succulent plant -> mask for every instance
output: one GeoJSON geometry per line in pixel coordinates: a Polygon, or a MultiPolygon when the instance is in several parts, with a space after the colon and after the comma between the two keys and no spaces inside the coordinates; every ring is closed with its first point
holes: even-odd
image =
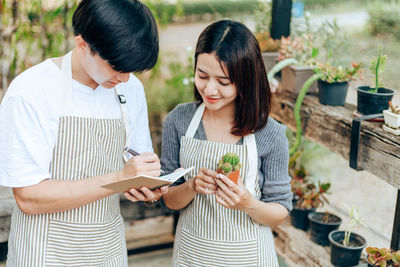
{"type": "Polygon", "coordinates": [[[219,161],[217,167],[218,165],[218,171],[219,171],[225,174],[228,174],[233,171],[238,171],[239,169],[240,171],[241,165],[239,162],[239,158],[237,154],[233,153],[228,153],[224,155],[223,155],[221,159],[219,161]]]}
{"type": "Polygon", "coordinates": [[[389,102],[389,106],[392,113],[396,114],[400,114],[400,108],[396,105],[394,105],[390,100],[389,102]]]}
{"type": "Polygon", "coordinates": [[[387,265],[387,262],[392,259],[392,255],[389,249],[385,248],[379,248],[381,249],[374,247],[368,247],[367,246],[366,251],[368,255],[368,262],[377,266],[384,267],[388,266],[387,265]]]}

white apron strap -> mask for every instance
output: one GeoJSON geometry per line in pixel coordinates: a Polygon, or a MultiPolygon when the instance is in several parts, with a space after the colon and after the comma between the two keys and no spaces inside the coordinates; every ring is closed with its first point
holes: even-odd
{"type": "Polygon", "coordinates": [[[249,164],[248,169],[246,176],[246,182],[245,186],[254,197],[257,195],[255,190],[258,176],[258,156],[256,142],[254,133],[249,135],[245,136],[243,142],[247,150],[248,164],[249,164]]]}
{"type": "Polygon", "coordinates": [[[205,106],[202,102],[196,111],[191,121],[187,131],[185,135],[187,137],[194,137],[195,133],[197,130],[201,121],[204,112],[205,106]]]}
{"type": "Polygon", "coordinates": [[[69,115],[71,115],[72,103],[72,72],[71,65],[72,51],[71,51],[63,57],[61,64],[61,72],[62,70],[64,80],[62,84],[64,88],[63,93],[63,111],[62,116],[69,115]]]}

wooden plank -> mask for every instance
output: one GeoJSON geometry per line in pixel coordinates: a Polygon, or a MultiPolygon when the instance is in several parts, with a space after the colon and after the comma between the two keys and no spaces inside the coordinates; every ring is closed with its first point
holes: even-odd
{"type": "Polygon", "coordinates": [[[301,266],[308,266],[333,267],[330,261],[330,251],[329,247],[323,247],[311,241],[308,233],[295,228],[287,221],[283,224],[273,228],[275,245],[277,253],[282,257],[287,265],[292,267],[301,266]]]}
{"type": "MultiPolygon", "coordinates": [[[[349,160],[351,128],[356,106],[346,104],[344,107],[327,106],[319,104],[317,97],[309,95],[305,97],[301,110],[302,124],[304,136],[314,141],[323,145],[332,151],[341,155],[347,160],[349,160]]],[[[373,174],[397,188],[400,188],[400,137],[388,133],[383,130],[381,122],[370,122],[364,121],[361,128],[358,166],[373,174]]],[[[293,113],[296,97],[295,93],[287,90],[282,90],[272,95],[272,103],[271,116],[295,131],[296,127],[293,113]]]]}
{"type": "Polygon", "coordinates": [[[129,250],[144,247],[152,246],[162,244],[170,243],[174,241],[173,228],[173,216],[172,215],[168,216],[161,216],[135,221],[127,222],[125,223],[126,229],[126,235],[127,249],[129,250]]]}

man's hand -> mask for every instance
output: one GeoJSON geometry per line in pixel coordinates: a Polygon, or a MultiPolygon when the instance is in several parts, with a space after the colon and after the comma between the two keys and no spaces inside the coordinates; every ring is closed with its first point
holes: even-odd
{"type": "Polygon", "coordinates": [[[154,153],[145,152],[128,160],[122,171],[123,178],[139,175],[147,175],[151,176],[156,177],[160,176],[160,167],[161,169],[160,161],[157,155],[154,153]]]}
{"type": "Polygon", "coordinates": [[[128,191],[124,193],[125,197],[129,200],[133,202],[142,201],[146,201],[153,202],[158,201],[161,197],[163,195],[167,193],[168,191],[168,186],[164,186],[164,187],[151,191],[149,188],[145,187],[140,188],[140,190],[135,190],[137,189],[132,188],[128,191]]]}

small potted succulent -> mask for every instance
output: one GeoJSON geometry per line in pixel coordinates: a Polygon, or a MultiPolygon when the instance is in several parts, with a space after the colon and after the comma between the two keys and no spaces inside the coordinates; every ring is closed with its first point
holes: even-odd
{"type": "Polygon", "coordinates": [[[387,56],[382,54],[382,44],[379,49],[378,56],[374,58],[370,64],[369,69],[375,77],[374,81],[371,86],[361,86],[357,88],[357,111],[361,114],[365,115],[372,114],[378,114],[388,109],[388,102],[391,101],[395,92],[394,90],[383,87],[382,79],[382,75],[384,71],[387,56]]]}
{"type": "Polygon", "coordinates": [[[329,63],[316,63],[314,67],[315,73],[322,75],[322,78],[318,80],[318,94],[319,102],[325,105],[340,106],[344,106],[350,81],[355,79],[355,77],[361,73],[362,63],[352,63],[350,67],[343,67],[341,64],[337,67],[333,66],[329,63]]]}
{"type": "Polygon", "coordinates": [[[293,226],[304,231],[308,230],[309,226],[308,213],[315,211],[315,209],[322,206],[326,203],[329,203],[325,195],[330,187],[330,183],[323,183],[319,182],[318,185],[311,182],[304,167],[298,168],[300,169],[295,169],[292,175],[292,179],[291,183],[292,191],[294,196],[293,203],[293,209],[291,212],[291,222],[293,226]]]}
{"type": "MultiPolygon", "coordinates": [[[[333,265],[338,266],[352,266],[357,265],[360,259],[362,251],[366,246],[366,240],[362,236],[355,233],[349,230],[343,231],[339,230],[335,230],[330,233],[328,237],[330,242],[331,252],[331,261],[333,265]]],[[[349,216],[350,222],[348,227],[352,227],[365,225],[365,224],[359,215],[359,211],[354,207],[351,208],[347,207],[349,212],[349,216]]]]}
{"type": "Polygon", "coordinates": [[[236,183],[237,183],[240,171],[241,165],[238,155],[234,153],[228,153],[224,155],[223,155],[218,164],[217,172],[220,173],[224,174],[226,176],[231,180],[236,183]]]}
{"type": "Polygon", "coordinates": [[[310,222],[310,230],[311,240],[316,243],[323,246],[329,246],[330,244],[328,236],[330,232],[338,229],[342,221],[342,219],[336,215],[332,214],[328,212],[312,212],[308,214],[308,218],[310,222]]]}
{"type": "Polygon", "coordinates": [[[368,256],[367,261],[368,267],[400,267],[400,250],[395,252],[391,252],[391,250],[387,248],[366,247],[366,251],[368,256]]]}
{"type": "Polygon", "coordinates": [[[384,129],[389,131],[391,130],[395,132],[395,133],[400,130],[400,108],[396,105],[394,105],[390,100],[389,103],[389,109],[383,111],[384,119],[385,122],[384,129]]]}

